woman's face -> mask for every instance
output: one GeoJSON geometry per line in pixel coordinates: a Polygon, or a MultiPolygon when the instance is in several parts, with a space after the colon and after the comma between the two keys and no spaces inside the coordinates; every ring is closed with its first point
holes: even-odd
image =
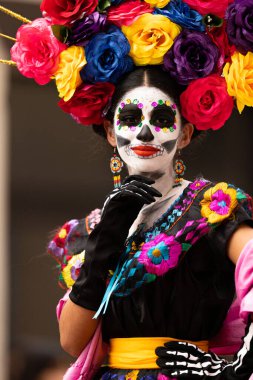
{"type": "Polygon", "coordinates": [[[130,174],[147,173],[155,173],[162,175],[173,167],[173,158],[176,152],[181,129],[181,122],[180,115],[172,99],[162,91],[154,87],[138,87],[126,93],[117,105],[114,120],[114,127],[119,155],[126,164],[130,174]]]}

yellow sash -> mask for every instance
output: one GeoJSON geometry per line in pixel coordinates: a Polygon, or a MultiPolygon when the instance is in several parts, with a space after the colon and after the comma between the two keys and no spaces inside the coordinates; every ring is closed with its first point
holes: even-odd
{"type": "Polygon", "coordinates": [[[146,337],[144,338],[140,337],[134,338],[115,338],[110,340],[109,363],[109,367],[113,368],[128,369],[152,369],[159,368],[156,363],[157,357],[155,353],[155,349],[159,346],[163,346],[165,342],[174,341],[182,341],[194,344],[204,351],[208,352],[208,341],[199,341],[195,342],[191,341],[166,337],[146,337]]]}

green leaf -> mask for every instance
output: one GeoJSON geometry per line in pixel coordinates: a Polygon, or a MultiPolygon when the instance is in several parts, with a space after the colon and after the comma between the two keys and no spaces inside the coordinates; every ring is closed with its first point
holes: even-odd
{"type": "Polygon", "coordinates": [[[106,8],[110,7],[111,3],[111,1],[109,0],[99,0],[98,3],[97,10],[100,12],[104,12],[106,8]]]}
{"type": "Polygon", "coordinates": [[[184,251],[188,251],[191,247],[192,245],[188,243],[182,243],[182,250],[184,251]]]}
{"type": "Polygon", "coordinates": [[[69,35],[70,31],[67,27],[60,25],[52,25],[51,27],[54,35],[60,42],[64,43],[66,42],[69,35]]]}
{"type": "Polygon", "coordinates": [[[237,200],[247,199],[245,198],[247,198],[245,194],[239,191],[237,191],[237,195],[236,196],[237,200]]]}

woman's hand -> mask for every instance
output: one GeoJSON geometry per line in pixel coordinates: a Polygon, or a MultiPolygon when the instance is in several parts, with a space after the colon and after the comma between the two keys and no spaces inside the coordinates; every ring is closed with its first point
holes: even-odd
{"type": "Polygon", "coordinates": [[[100,221],[88,237],[85,253],[85,261],[81,269],[80,274],[74,285],[70,294],[71,301],[78,305],[91,310],[97,310],[105,292],[107,279],[109,270],[114,270],[118,262],[120,256],[124,248],[125,241],[128,235],[129,229],[136,218],[143,205],[155,202],[155,197],[160,197],[161,195],[158,191],[151,186],[155,181],[141,176],[128,176],[120,188],[113,191],[106,200],[100,221]]]}
{"type": "Polygon", "coordinates": [[[253,372],[253,324],[250,318],[246,329],[246,333],[243,339],[243,343],[241,348],[236,354],[233,362],[228,362],[220,358],[215,354],[211,352],[207,353],[201,350],[195,345],[183,342],[171,342],[165,343],[164,347],[159,347],[155,350],[158,357],[157,362],[158,366],[164,370],[164,373],[170,376],[174,376],[179,379],[195,379],[204,380],[208,379],[219,380],[248,380],[253,372]]]}

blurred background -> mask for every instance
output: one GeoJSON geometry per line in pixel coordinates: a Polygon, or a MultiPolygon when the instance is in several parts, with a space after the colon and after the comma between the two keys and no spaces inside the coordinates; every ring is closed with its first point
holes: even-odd
{"type": "MultiPolygon", "coordinates": [[[[15,68],[0,65],[0,107],[1,117],[0,140],[0,173],[1,181],[0,204],[0,257],[1,263],[0,272],[0,380],[56,380],[61,379],[66,368],[72,360],[69,356],[63,353],[59,345],[58,329],[55,312],[55,307],[63,292],[57,284],[57,270],[55,261],[47,255],[47,244],[54,230],[70,219],[83,217],[93,209],[102,206],[105,196],[112,188],[112,178],[109,167],[112,149],[88,127],[86,128],[76,124],[57,107],[58,96],[54,83],[44,86],[38,86],[34,81],[22,77],[15,68]]],[[[236,111],[225,127],[209,136],[202,144],[189,149],[185,154],[185,162],[187,166],[186,178],[191,180],[198,175],[217,181],[224,180],[235,184],[253,195],[253,109],[245,109],[241,118],[236,111]]],[[[17,12],[30,19],[40,17],[39,1],[25,1],[19,0],[15,2],[9,1],[0,1],[2,5],[17,12]]],[[[16,29],[22,24],[6,15],[0,14],[0,32],[15,37],[16,29]]],[[[12,42],[1,39],[0,44],[0,59],[10,59],[9,50],[12,42]]]]}

